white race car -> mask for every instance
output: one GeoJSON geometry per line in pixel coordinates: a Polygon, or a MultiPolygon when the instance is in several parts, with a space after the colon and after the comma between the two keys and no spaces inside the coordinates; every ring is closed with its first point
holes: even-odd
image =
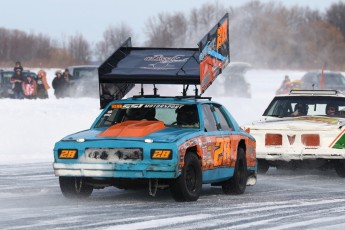
{"type": "Polygon", "coordinates": [[[278,168],[288,167],[291,168],[334,168],[340,177],[345,177],[345,94],[339,91],[333,90],[291,90],[289,94],[276,96],[269,105],[260,120],[243,126],[248,131],[255,137],[257,144],[257,149],[258,171],[265,174],[271,165],[278,168]]]}

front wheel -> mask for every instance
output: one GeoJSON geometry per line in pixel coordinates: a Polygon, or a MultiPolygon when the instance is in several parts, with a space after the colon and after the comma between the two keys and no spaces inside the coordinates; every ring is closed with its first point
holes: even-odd
{"type": "Polygon", "coordinates": [[[184,166],[182,170],[182,174],[176,179],[171,183],[170,188],[171,194],[175,201],[183,202],[188,201],[195,201],[199,198],[202,187],[202,173],[201,166],[200,162],[198,158],[195,154],[190,152],[186,154],[185,159],[184,166]]]}
{"type": "Polygon", "coordinates": [[[338,176],[344,178],[345,178],[345,160],[338,160],[337,162],[336,160],[335,166],[335,170],[338,176]]]}
{"type": "Polygon", "coordinates": [[[93,190],[93,186],[89,185],[84,182],[86,182],[84,178],[80,177],[59,177],[59,182],[61,191],[64,196],[68,198],[85,198],[90,196],[93,190]]]}
{"type": "Polygon", "coordinates": [[[225,194],[242,194],[245,192],[247,181],[247,167],[245,153],[243,149],[239,147],[238,151],[236,163],[233,177],[226,181],[222,183],[222,189],[225,194]]]}

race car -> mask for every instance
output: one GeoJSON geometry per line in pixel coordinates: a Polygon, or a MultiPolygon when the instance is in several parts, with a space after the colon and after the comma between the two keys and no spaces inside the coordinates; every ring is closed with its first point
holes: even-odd
{"type": "Polygon", "coordinates": [[[207,97],[202,97],[199,91],[204,92],[225,66],[229,63],[228,18],[226,14],[215,27],[205,37],[199,44],[199,49],[151,48],[131,47],[130,38],[99,67],[100,103],[103,110],[89,129],[66,136],[54,145],[54,173],[58,176],[62,194],[67,197],[88,197],[93,190],[111,186],[124,189],[136,189],[147,188],[149,195],[155,196],[158,189],[169,189],[175,201],[198,201],[203,183],[221,187],[225,194],[244,194],[247,185],[254,185],[256,181],[256,164],[255,139],[249,134],[241,129],[235,120],[225,107],[207,97]],[[157,94],[156,84],[166,84],[183,85],[183,94],[178,96],[161,96],[157,94]],[[140,94],[126,99],[121,98],[132,89],[134,84],[153,84],[153,95],[146,95],[143,86],[140,94]],[[188,85],[195,85],[194,94],[188,95],[188,85]]]}
{"type": "Polygon", "coordinates": [[[324,169],[331,168],[336,170],[337,174],[341,177],[345,177],[345,97],[344,93],[336,90],[291,90],[289,94],[275,96],[263,114],[262,119],[243,126],[248,131],[255,137],[257,144],[258,173],[266,173],[270,166],[281,168],[315,168],[324,169]]]}

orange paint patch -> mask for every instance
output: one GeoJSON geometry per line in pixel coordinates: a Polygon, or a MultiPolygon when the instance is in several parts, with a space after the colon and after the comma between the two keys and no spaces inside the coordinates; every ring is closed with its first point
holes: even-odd
{"type": "Polygon", "coordinates": [[[144,121],[146,120],[138,121],[129,120],[127,121],[113,125],[103,132],[98,135],[98,136],[107,137],[143,137],[150,134],[154,132],[165,128],[166,127],[162,121],[144,121]]]}

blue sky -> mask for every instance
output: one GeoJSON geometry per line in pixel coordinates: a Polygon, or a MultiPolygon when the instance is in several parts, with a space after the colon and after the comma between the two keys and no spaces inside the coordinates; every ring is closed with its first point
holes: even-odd
{"type": "MultiPolygon", "coordinates": [[[[124,22],[135,31],[135,38],[140,41],[146,40],[143,31],[145,24],[149,17],[153,17],[161,13],[189,12],[192,8],[199,8],[202,4],[216,2],[216,0],[142,0],[38,0],[0,0],[1,9],[0,18],[0,27],[8,29],[16,29],[37,34],[41,33],[49,36],[53,39],[60,40],[65,40],[69,37],[81,33],[92,45],[103,39],[103,33],[110,25],[117,26],[124,22]]],[[[294,5],[305,6],[322,11],[325,11],[332,3],[339,2],[339,0],[281,0],[282,4],[289,7],[294,5]]],[[[217,0],[226,7],[231,6],[238,7],[251,0],[217,0]]],[[[269,2],[272,0],[261,0],[261,2],[269,2]]]]}

